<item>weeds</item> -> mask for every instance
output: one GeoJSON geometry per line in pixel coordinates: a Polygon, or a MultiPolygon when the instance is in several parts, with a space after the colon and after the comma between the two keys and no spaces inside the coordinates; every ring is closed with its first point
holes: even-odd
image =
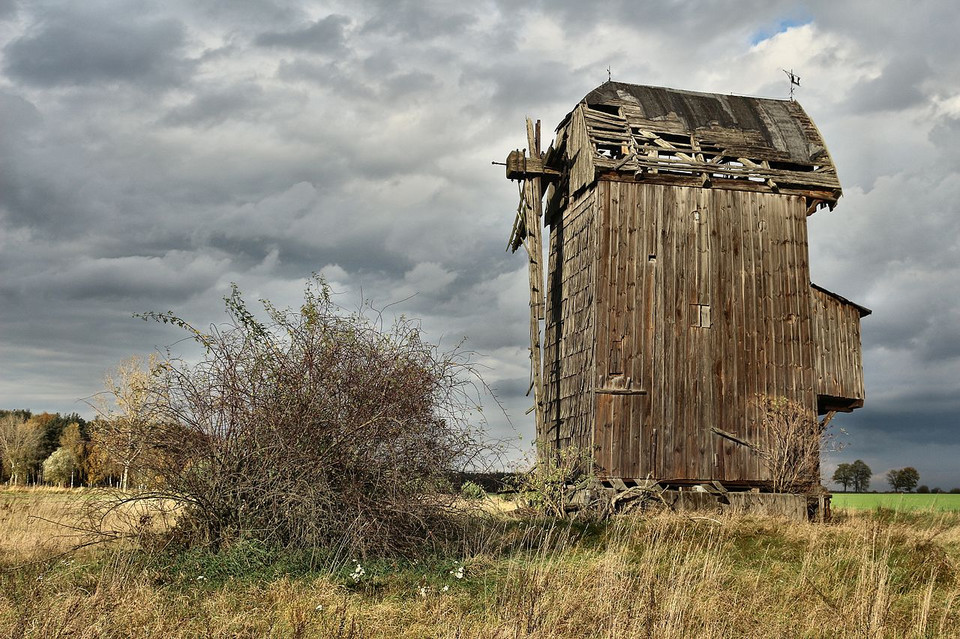
{"type": "Polygon", "coordinates": [[[586,452],[572,446],[553,451],[548,450],[545,446],[538,444],[539,453],[533,466],[529,472],[519,476],[519,482],[516,488],[518,492],[536,512],[552,517],[565,518],[573,494],[590,487],[594,480],[589,471],[591,464],[591,458],[586,452]]]}

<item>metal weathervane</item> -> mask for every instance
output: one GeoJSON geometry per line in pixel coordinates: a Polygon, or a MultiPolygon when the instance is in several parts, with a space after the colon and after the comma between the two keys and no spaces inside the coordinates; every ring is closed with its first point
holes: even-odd
{"type": "Polygon", "coordinates": [[[788,71],[786,69],[782,69],[788,77],[790,82],[790,86],[789,95],[791,101],[794,100],[794,96],[795,88],[800,86],[800,76],[796,75],[792,69],[788,71]]]}

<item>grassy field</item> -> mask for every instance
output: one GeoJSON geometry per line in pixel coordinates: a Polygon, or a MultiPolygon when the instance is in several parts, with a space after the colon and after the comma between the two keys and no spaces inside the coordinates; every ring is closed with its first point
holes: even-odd
{"type": "Polygon", "coordinates": [[[456,552],[413,560],[366,559],[338,561],[322,556],[290,556],[249,543],[219,552],[96,547],[61,556],[70,539],[54,521],[69,521],[88,494],[0,491],[0,636],[23,637],[453,637],[461,638],[554,637],[960,637],[960,514],[942,512],[842,511],[832,525],[817,525],[762,518],[694,518],[671,514],[623,517],[603,525],[575,525],[497,513],[463,537],[456,552]]]}
{"type": "Polygon", "coordinates": [[[833,508],[856,510],[870,510],[882,508],[898,511],[943,511],[960,512],[960,494],[895,494],[873,493],[834,493],[832,500],[833,508]]]}

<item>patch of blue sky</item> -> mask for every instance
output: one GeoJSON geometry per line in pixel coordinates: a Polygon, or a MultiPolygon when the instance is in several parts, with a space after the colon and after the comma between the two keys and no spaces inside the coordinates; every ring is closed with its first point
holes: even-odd
{"type": "Polygon", "coordinates": [[[790,29],[808,24],[812,22],[812,18],[806,15],[801,15],[784,18],[772,24],[767,25],[754,32],[750,39],[751,46],[755,46],[760,43],[790,29]]]}

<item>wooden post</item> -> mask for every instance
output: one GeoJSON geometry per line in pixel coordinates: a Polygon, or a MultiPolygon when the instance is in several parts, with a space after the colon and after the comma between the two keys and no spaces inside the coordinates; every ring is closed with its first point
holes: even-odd
{"type": "MultiPolygon", "coordinates": [[[[526,234],[525,245],[529,259],[530,311],[530,350],[532,386],[534,392],[536,427],[537,438],[542,438],[545,433],[545,405],[540,332],[540,322],[544,317],[544,272],[542,264],[542,178],[526,176],[523,185],[523,211],[526,234]]],[[[536,159],[538,163],[542,161],[540,145],[540,121],[535,126],[528,117],[526,120],[528,151],[529,156],[536,159]]]]}

